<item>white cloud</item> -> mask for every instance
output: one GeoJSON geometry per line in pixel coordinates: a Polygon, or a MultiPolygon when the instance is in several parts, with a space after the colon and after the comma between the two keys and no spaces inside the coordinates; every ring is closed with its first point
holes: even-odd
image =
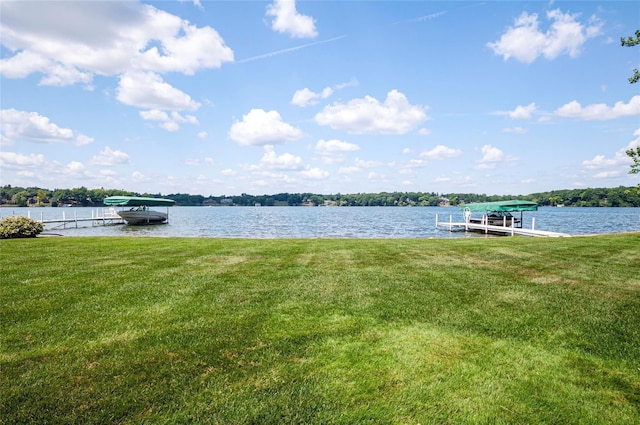
{"type": "Polygon", "coordinates": [[[483,156],[478,162],[477,169],[492,169],[496,167],[499,163],[516,160],[517,158],[510,156],[506,156],[503,151],[496,147],[489,145],[484,145],[481,149],[483,156]]]}
{"type": "Polygon", "coordinates": [[[178,111],[181,110],[197,110],[201,105],[185,93],[164,82],[160,75],[150,72],[143,73],[135,72],[123,74],[120,78],[117,97],[121,103],[141,108],[178,111]]]}
{"type": "Polygon", "coordinates": [[[83,164],[77,161],[70,161],[72,162],[68,163],[64,170],[64,174],[68,175],[77,176],[81,176],[85,174],[86,168],[83,164]]]}
{"type": "Polygon", "coordinates": [[[372,171],[368,173],[367,177],[371,182],[382,183],[387,182],[389,177],[385,174],[381,173],[377,173],[372,171]]]}
{"type": "Polygon", "coordinates": [[[316,93],[307,88],[302,89],[295,92],[291,100],[291,104],[303,107],[317,104],[319,99],[326,99],[333,94],[333,89],[330,87],[326,87],[320,93],[316,93]]]}
{"type": "Polygon", "coordinates": [[[628,116],[640,116],[640,94],[632,97],[628,103],[620,102],[616,102],[614,106],[610,107],[604,103],[590,105],[583,107],[580,103],[575,100],[564,105],[555,111],[555,115],[567,118],[575,118],[585,120],[610,120],[628,116]]]}
{"type": "Polygon", "coordinates": [[[156,109],[152,110],[139,112],[140,116],[145,120],[159,122],[159,127],[171,132],[179,130],[181,123],[198,124],[197,118],[191,115],[187,115],[183,116],[174,111],[170,114],[159,110],[156,109]]]}
{"type": "Polygon", "coordinates": [[[590,160],[586,160],[581,163],[583,167],[589,170],[609,170],[598,173],[601,177],[608,174],[610,175],[614,172],[618,172],[620,167],[627,167],[632,161],[632,159],[626,155],[626,151],[630,149],[634,149],[640,146],[640,128],[634,132],[635,139],[631,140],[627,145],[616,152],[613,157],[608,158],[604,155],[597,155],[590,160]]]}
{"type": "Polygon", "coordinates": [[[447,183],[452,184],[456,186],[469,186],[473,185],[474,181],[473,177],[467,176],[462,176],[451,178],[453,177],[443,176],[434,179],[434,183],[447,183]]]}
{"type": "Polygon", "coordinates": [[[614,171],[606,171],[594,174],[592,178],[601,179],[605,179],[612,178],[620,176],[621,172],[616,170],[614,171]]]}
{"type": "Polygon", "coordinates": [[[275,153],[274,147],[270,145],[266,145],[264,148],[265,152],[259,163],[260,168],[271,170],[275,169],[280,170],[294,170],[299,169],[302,162],[301,158],[288,153],[285,153],[279,156],[275,153]]]}
{"type": "Polygon", "coordinates": [[[259,145],[278,144],[300,140],[303,136],[302,131],[282,121],[280,114],[274,110],[268,112],[261,109],[252,109],[248,114],[244,115],[242,121],[238,121],[234,122],[229,131],[229,138],[242,145],[250,145],[254,146],[259,145]]]}
{"type": "Polygon", "coordinates": [[[520,106],[522,105],[517,106],[515,110],[506,112],[510,119],[517,120],[528,120],[532,119],[532,114],[537,108],[536,103],[532,103],[526,106],[520,106]]]}
{"type": "Polygon", "coordinates": [[[318,152],[352,152],[357,151],[360,149],[358,145],[350,143],[336,139],[326,140],[320,139],[317,143],[315,149],[318,152]]]}
{"type": "Polygon", "coordinates": [[[300,176],[306,179],[311,180],[321,180],[325,179],[329,176],[328,172],[319,168],[313,168],[307,167],[303,170],[299,172],[300,176]]]}
{"type": "Polygon", "coordinates": [[[2,74],[9,78],[21,78],[33,73],[43,74],[40,84],[66,85],[78,83],[88,84],[95,74],[113,76],[136,70],[146,72],[178,72],[190,75],[201,69],[219,68],[223,62],[233,61],[233,52],[215,30],[209,27],[198,28],[187,21],[149,5],[129,1],[41,2],[36,9],[31,2],[0,2],[3,19],[0,34],[3,45],[16,54],[1,61],[2,74]]]}
{"type": "Polygon", "coordinates": [[[44,156],[41,154],[32,154],[26,155],[13,152],[0,151],[0,163],[4,169],[4,167],[13,169],[26,167],[27,168],[38,168],[43,167],[46,163],[44,156]]]}
{"type": "Polygon", "coordinates": [[[312,38],[318,35],[315,26],[315,21],[312,17],[300,14],[296,11],[296,5],[294,0],[275,0],[272,4],[268,5],[266,15],[274,18],[271,24],[273,30],[282,33],[286,33],[296,38],[312,38]]]}
{"type": "Polygon", "coordinates": [[[125,153],[121,151],[112,149],[108,146],[106,146],[105,149],[91,159],[91,164],[95,165],[106,166],[110,166],[120,164],[129,164],[129,156],[125,153]]]}
{"type": "Polygon", "coordinates": [[[568,54],[571,58],[579,55],[582,47],[587,39],[597,36],[601,33],[602,23],[595,17],[591,17],[586,24],[578,22],[579,14],[562,13],[558,8],[546,13],[547,20],[551,21],[550,27],[546,32],[542,32],[539,27],[538,15],[524,12],[515,20],[514,26],[509,27],[497,42],[487,44],[496,54],[501,55],[505,61],[512,57],[524,63],[530,63],[536,60],[540,55],[552,60],[562,54],[568,54]]]}
{"type": "Polygon", "coordinates": [[[327,106],[315,116],[314,121],[320,125],[326,125],[336,130],[345,130],[349,132],[358,134],[367,133],[398,134],[404,134],[412,130],[418,125],[428,119],[426,112],[427,107],[411,105],[404,94],[392,89],[387,95],[385,102],[381,103],[375,98],[367,96],[361,99],[354,99],[345,104],[337,102],[327,106]]]}
{"type": "Polygon", "coordinates": [[[402,166],[406,167],[400,171],[403,172],[407,172],[411,169],[413,168],[417,168],[425,166],[427,163],[427,161],[418,159],[412,159],[408,161],[402,166]]]}
{"type": "Polygon", "coordinates": [[[360,149],[358,145],[342,141],[337,139],[333,139],[326,141],[322,139],[317,142],[315,148],[315,152],[319,154],[323,163],[326,164],[336,164],[346,162],[346,157],[342,154],[348,152],[354,152],[360,149]]]}
{"type": "Polygon", "coordinates": [[[438,145],[430,150],[421,152],[420,156],[427,159],[432,160],[441,160],[449,158],[453,158],[461,156],[463,154],[462,150],[450,148],[446,146],[442,145],[438,145]]]}
{"type": "Polygon", "coordinates": [[[337,84],[332,87],[326,87],[319,93],[314,92],[307,88],[296,91],[292,97],[291,104],[304,107],[317,104],[319,100],[326,99],[334,93],[334,90],[340,90],[349,87],[358,85],[359,83],[354,77],[351,80],[345,83],[337,84]]]}
{"type": "Polygon", "coordinates": [[[55,124],[50,122],[50,119],[35,112],[20,111],[13,109],[5,109],[0,111],[0,129],[4,137],[11,141],[24,140],[35,142],[44,143],[67,142],[73,140],[74,136],[74,131],[67,128],[62,128],[55,124]]]}
{"type": "Polygon", "coordinates": [[[88,136],[82,134],[78,134],[77,138],[76,139],[76,144],[79,146],[83,146],[92,143],[95,139],[88,136]]]}
{"type": "Polygon", "coordinates": [[[355,161],[355,165],[359,168],[370,168],[379,167],[383,165],[383,162],[379,161],[370,161],[362,160],[356,157],[355,161]]]}
{"type": "Polygon", "coordinates": [[[614,158],[607,158],[603,155],[597,155],[592,159],[583,161],[582,164],[585,168],[590,169],[600,169],[616,166],[620,163],[614,158]]]}

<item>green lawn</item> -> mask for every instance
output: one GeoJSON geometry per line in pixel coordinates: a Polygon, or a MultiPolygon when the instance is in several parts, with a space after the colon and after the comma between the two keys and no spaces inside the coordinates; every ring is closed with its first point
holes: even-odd
{"type": "Polygon", "coordinates": [[[349,424],[358,423],[421,424],[439,423],[464,424],[639,424],[640,418],[640,234],[551,239],[516,237],[444,239],[311,239],[265,240],[177,238],[53,237],[0,241],[0,423],[92,423],[349,424]]]}

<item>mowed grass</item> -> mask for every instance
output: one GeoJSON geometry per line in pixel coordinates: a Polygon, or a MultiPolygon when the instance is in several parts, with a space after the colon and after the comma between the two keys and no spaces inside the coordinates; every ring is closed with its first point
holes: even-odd
{"type": "Polygon", "coordinates": [[[505,424],[524,423],[585,424],[640,424],[640,234],[554,239],[516,237],[445,239],[326,239],[248,240],[239,239],[47,237],[0,241],[0,423],[91,423],[348,424],[358,423],[395,424],[505,424]]]}

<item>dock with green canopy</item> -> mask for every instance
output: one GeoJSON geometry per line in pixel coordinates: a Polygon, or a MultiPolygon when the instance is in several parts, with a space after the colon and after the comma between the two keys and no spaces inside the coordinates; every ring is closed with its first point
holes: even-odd
{"type": "Polygon", "coordinates": [[[147,197],[129,196],[111,196],[103,199],[104,204],[111,207],[120,207],[116,213],[129,224],[158,224],[167,223],[169,214],[168,211],[169,207],[175,204],[175,201],[171,199],[147,197]],[[147,207],[159,207],[167,207],[166,213],[152,210],[147,207]],[[127,211],[124,207],[130,207],[127,211]]]}
{"type": "Polygon", "coordinates": [[[171,206],[175,204],[175,201],[171,199],[161,198],[144,197],[128,196],[111,196],[104,199],[103,203],[108,206],[171,206]]]}
{"type": "Polygon", "coordinates": [[[537,211],[538,207],[537,203],[531,201],[519,200],[510,200],[506,201],[502,201],[466,204],[461,206],[462,209],[466,211],[477,212],[514,212],[533,211],[537,211]]]}
{"type": "Polygon", "coordinates": [[[464,222],[453,222],[453,218],[451,215],[449,222],[439,222],[437,214],[436,217],[436,228],[441,226],[448,227],[450,232],[456,228],[461,228],[467,231],[472,230],[502,234],[513,235],[541,236],[554,237],[565,237],[570,235],[562,233],[535,230],[535,218],[532,219],[532,224],[531,229],[526,229],[522,227],[522,213],[525,211],[537,211],[538,207],[536,202],[521,200],[507,200],[502,201],[464,204],[459,207],[464,211],[464,222]],[[473,212],[484,214],[481,219],[471,217],[473,212]],[[513,212],[520,212],[520,219],[515,218],[510,214],[513,212]]]}

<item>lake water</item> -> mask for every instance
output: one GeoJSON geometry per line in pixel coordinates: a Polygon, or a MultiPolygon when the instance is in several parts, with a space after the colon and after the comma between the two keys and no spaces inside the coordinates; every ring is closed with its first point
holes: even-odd
{"type": "MultiPolygon", "coordinates": [[[[420,238],[485,237],[482,233],[458,231],[451,232],[446,228],[435,229],[436,214],[441,222],[448,222],[451,215],[454,222],[463,222],[462,210],[455,207],[170,207],[169,212],[169,223],[165,225],[137,226],[122,225],[92,226],[90,222],[80,222],[77,229],[74,224],[67,224],[65,229],[59,224],[46,224],[45,232],[73,236],[151,236],[174,237],[261,238],[420,238]]],[[[579,235],[626,232],[640,232],[640,208],[541,208],[537,211],[523,213],[524,228],[530,228],[535,217],[535,229],[579,235]]],[[[61,219],[64,213],[66,218],[91,217],[102,213],[102,208],[0,208],[0,218],[15,215],[29,216],[34,219],[61,219]]]]}

